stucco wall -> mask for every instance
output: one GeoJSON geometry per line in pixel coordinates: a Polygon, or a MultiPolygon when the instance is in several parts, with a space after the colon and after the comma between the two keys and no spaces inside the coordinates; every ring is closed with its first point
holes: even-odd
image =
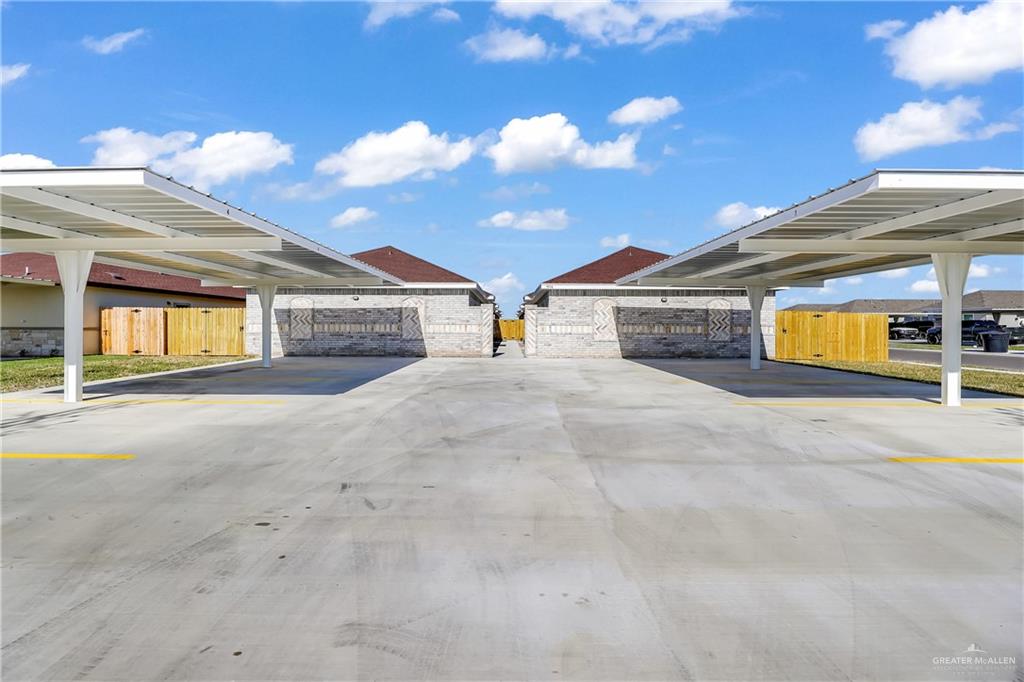
{"type": "MultiPolygon", "coordinates": [[[[650,291],[610,288],[606,290],[550,290],[546,306],[527,305],[525,311],[526,328],[525,355],[535,357],[749,357],[750,309],[746,293],[738,290],[664,290],[650,291]]],[[[762,307],[761,324],[763,337],[762,354],[767,357],[774,357],[775,297],[767,294],[762,307]]]]}
{"type": "MultiPolygon", "coordinates": [[[[63,354],[63,295],[61,287],[3,282],[0,286],[0,350],[4,356],[63,354]]],[[[100,352],[100,309],[108,307],[168,307],[186,305],[197,307],[241,307],[245,301],[183,294],[89,286],[86,290],[84,301],[84,354],[96,354],[100,352]]]]}
{"type": "MultiPolygon", "coordinates": [[[[446,289],[372,289],[285,288],[278,291],[274,300],[273,353],[288,355],[342,355],[488,357],[492,354],[493,320],[493,304],[476,305],[468,290],[446,289]]],[[[258,354],[261,348],[261,311],[258,296],[251,292],[247,298],[246,347],[247,353],[258,354]]]]}

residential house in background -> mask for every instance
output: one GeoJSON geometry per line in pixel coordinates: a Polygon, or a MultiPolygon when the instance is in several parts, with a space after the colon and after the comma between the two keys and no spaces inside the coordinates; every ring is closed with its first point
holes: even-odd
{"type": "MultiPolygon", "coordinates": [[[[63,355],[63,297],[56,263],[52,254],[16,253],[0,255],[0,352],[5,357],[63,355]]],[[[110,307],[242,307],[245,303],[245,290],[228,287],[203,287],[198,279],[94,262],[90,272],[84,300],[84,354],[98,354],[101,348],[100,309],[110,307]]]]}

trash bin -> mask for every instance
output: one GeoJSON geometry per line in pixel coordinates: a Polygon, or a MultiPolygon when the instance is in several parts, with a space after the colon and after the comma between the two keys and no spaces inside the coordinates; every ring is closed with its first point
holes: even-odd
{"type": "Polygon", "coordinates": [[[1006,353],[1009,349],[1009,332],[1003,331],[986,331],[979,334],[981,338],[984,352],[997,352],[1006,353]]]}

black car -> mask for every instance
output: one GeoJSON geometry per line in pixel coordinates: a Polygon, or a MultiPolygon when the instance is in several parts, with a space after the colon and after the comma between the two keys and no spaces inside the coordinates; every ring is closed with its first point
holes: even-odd
{"type": "Polygon", "coordinates": [[[937,324],[934,319],[905,319],[898,322],[889,322],[889,338],[892,340],[903,340],[907,339],[912,340],[923,338],[927,330],[937,324]]]}
{"type": "MultiPolygon", "coordinates": [[[[982,345],[980,333],[988,331],[1003,331],[1005,329],[992,320],[968,320],[962,322],[961,333],[961,341],[962,345],[982,345]]],[[[941,326],[934,326],[927,330],[925,334],[929,344],[941,344],[942,330],[941,326]]]]}

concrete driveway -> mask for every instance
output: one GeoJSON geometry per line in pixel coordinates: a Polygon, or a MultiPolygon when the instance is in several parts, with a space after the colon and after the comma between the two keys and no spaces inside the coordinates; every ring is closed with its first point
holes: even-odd
{"type": "Polygon", "coordinates": [[[742,361],[410,360],[285,358],[274,369],[230,368],[98,387],[84,407],[66,407],[51,391],[4,397],[4,453],[121,455],[122,459],[3,459],[3,676],[4,680],[565,679],[869,680],[1012,679],[1022,666],[1022,465],[961,458],[1021,459],[1022,401],[970,393],[964,409],[939,408],[936,387],[773,363],[752,375],[742,361]],[[948,661],[973,645],[999,660],[981,671],[948,661]]]}

